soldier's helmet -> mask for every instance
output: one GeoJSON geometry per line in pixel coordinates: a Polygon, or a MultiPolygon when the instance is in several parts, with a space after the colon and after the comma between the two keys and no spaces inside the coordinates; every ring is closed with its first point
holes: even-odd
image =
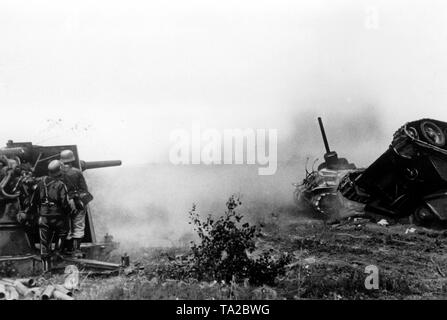
{"type": "Polygon", "coordinates": [[[60,161],[64,164],[69,163],[75,161],[75,157],[73,152],[70,150],[63,150],[60,154],[60,161]]]}
{"type": "Polygon", "coordinates": [[[50,162],[48,166],[48,171],[50,176],[55,177],[60,176],[61,172],[61,169],[62,165],[61,161],[57,160],[54,160],[50,162]]]}

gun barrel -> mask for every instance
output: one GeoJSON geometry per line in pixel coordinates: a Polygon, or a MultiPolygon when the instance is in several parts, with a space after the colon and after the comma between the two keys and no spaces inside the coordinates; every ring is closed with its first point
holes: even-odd
{"type": "Polygon", "coordinates": [[[21,156],[25,154],[25,150],[23,148],[19,147],[9,147],[7,148],[0,148],[0,155],[3,155],[8,157],[13,156],[21,156]]]}
{"type": "Polygon", "coordinates": [[[318,123],[319,121],[320,130],[323,138],[324,146],[325,144],[326,153],[330,153],[330,150],[328,142],[325,131],[321,117],[318,117],[318,123]]]}
{"type": "Polygon", "coordinates": [[[81,161],[81,167],[82,171],[88,170],[90,169],[94,169],[108,167],[119,166],[122,164],[121,160],[109,160],[107,161],[81,161]]]}

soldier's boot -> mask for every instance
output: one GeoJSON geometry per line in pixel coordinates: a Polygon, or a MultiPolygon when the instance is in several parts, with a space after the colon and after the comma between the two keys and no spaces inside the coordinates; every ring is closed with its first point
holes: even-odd
{"type": "Polygon", "coordinates": [[[49,268],[48,269],[48,264],[47,260],[42,258],[42,269],[44,273],[47,272],[49,268]]]}
{"type": "Polygon", "coordinates": [[[73,251],[73,239],[69,238],[71,239],[65,239],[64,244],[64,251],[63,249],[62,253],[67,255],[71,255],[73,251]]]}
{"type": "Polygon", "coordinates": [[[75,258],[79,258],[77,259],[83,258],[83,254],[81,250],[81,239],[79,239],[75,238],[74,240],[73,238],[73,246],[72,257],[75,258]]]}
{"type": "Polygon", "coordinates": [[[59,244],[59,250],[61,253],[66,251],[67,249],[67,242],[66,238],[61,238],[59,244]]]}
{"type": "Polygon", "coordinates": [[[55,252],[57,257],[61,259],[64,254],[66,254],[67,250],[67,240],[64,238],[60,238],[60,240],[58,242],[57,249],[56,247],[56,252],[55,252]]]}
{"type": "Polygon", "coordinates": [[[51,270],[52,265],[51,262],[51,257],[49,256],[45,257],[42,257],[42,262],[43,272],[45,273],[49,273],[51,270]]]}

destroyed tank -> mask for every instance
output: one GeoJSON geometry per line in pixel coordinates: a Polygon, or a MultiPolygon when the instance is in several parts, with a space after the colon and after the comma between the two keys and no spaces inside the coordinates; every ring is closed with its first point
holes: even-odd
{"type": "Polygon", "coordinates": [[[447,220],[447,145],[446,141],[447,129],[447,122],[430,119],[422,119],[407,123],[397,130],[389,147],[383,154],[366,169],[350,172],[342,178],[338,189],[344,198],[365,205],[365,211],[376,213],[398,219],[408,216],[415,224],[427,226],[446,226],[447,220]]]}
{"type": "MultiPolygon", "coordinates": [[[[79,159],[77,145],[43,146],[34,145],[30,142],[18,143],[9,140],[6,147],[0,148],[0,271],[11,270],[21,274],[29,274],[35,272],[40,267],[38,226],[36,222],[19,223],[17,218],[19,212],[26,212],[32,192],[41,177],[47,175],[47,168],[50,161],[58,158],[62,150],[71,150],[75,156],[74,167],[83,171],[87,170],[121,165],[121,160],[87,162],[79,159]]],[[[102,242],[97,240],[92,217],[92,212],[87,204],[86,225],[85,234],[81,248],[86,259],[105,259],[110,252],[117,247],[117,243],[113,242],[113,237],[106,235],[102,242]]],[[[101,264],[107,269],[107,263],[101,264]]]]}
{"type": "Polygon", "coordinates": [[[356,170],[356,166],[344,158],[339,158],[336,152],[330,150],[324,127],[321,119],[319,116],[318,121],[326,152],[324,155],[324,160],[315,171],[314,168],[309,172],[306,163],[305,177],[301,184],[295,184],[294,197],[295,202],[300,209],[306,209],[310,207],[317,216],[324,219],[331,217],[340,209],[340,203],[337,192],[340,180],[344,176],[348,173],[356,170]]]}

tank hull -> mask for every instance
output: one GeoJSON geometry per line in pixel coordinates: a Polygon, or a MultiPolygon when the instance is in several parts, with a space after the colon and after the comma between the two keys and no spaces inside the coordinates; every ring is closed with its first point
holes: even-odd
{"type": "Polygon", "coordinates": [[[315,213],[317,217],[326,219],[338,214],[342,208],[343,202],[339,195],[338,188],[340,182],[343,177],[350,172],[357,170],[355,165],[349,162],[344,158],[339,158],[335,151],[331,151],[323,124],[322,120],[319,116],[318,122],[323,140],[326,153],[324,155],[324,161],[319,165],[317,170],[312,169],[309,173],[306,167],[306,175],[301,184],[295,184],[294,197],[295,202],[300,209],[310,209],[315,213]]]}
{"type": "Polygon", "coordinates": [[[409,217],[415,222],[426,225],[445,225],[447,221],[447,145],[446,141],[447,129],[447,122],[430,119],[423,119],[407,123],[396,131],[389,147],[384,153],[365,170],[347,175],[340,181],[339,192],[347,199],[365,204],[365,210],[397,218],[409,217]]]}
{"type": "Polygon", "coordinates": [[[304,180],[302,184],[297,184],[294,193],[294,200],[298,207],[303,210],[310,209],[318,217],[324,219],[331,218],[340,214],[343,204],[338,191],[338,187],[341,179],[352,170],[338,170],[323,169],[311,172],[304,180]]]}

